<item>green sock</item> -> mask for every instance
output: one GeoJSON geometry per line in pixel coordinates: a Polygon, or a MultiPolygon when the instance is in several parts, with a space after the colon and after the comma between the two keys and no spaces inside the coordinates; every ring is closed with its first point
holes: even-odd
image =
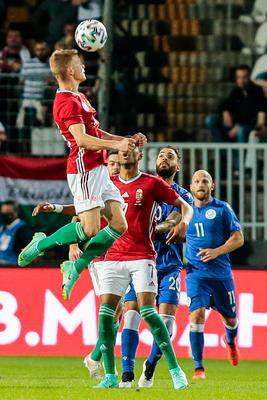
{"type": "Polygon", "coordinates": [[[86,243],[84,252],[80,258],[74,262],[75,267],[78,273],[80,273],[87,268],[89,263],[94,259],[106,252],[111,246],[122,234],[114,229],[109,225],[101,230],[87,243],[86,243]]]}
{"type": "Polygon", "coordinates": [[[176,358],[171,342],[169,334],[167,328],[165,324],[156,312],[152,305],[148,305],[140,308],[140,314],[143,319],[147,322],[150,328],[151,332],[159,347],[163,354],[164,354],[169,367],[169,369],[177,368],[178,364],[176,358]]]}
{"type": "MultiPolygon", "coordinates": [[[[100,348],[100,341],[99,338],[91,354],[91,359],[95,361],[100,361],[102,354],[100,348]]],[[[113,325],[114,333],[114,347],[116,343],[116,339],[119,326],[119,321],[115,321],[113,325]]]]}
{"type": "Polygon", "coordinates": [[[115,308],[108,304],[103,304],[100,306],[99,317],[99,340],[100,348],[103,358],[104,365],[106,374],[115,374],[115,368],[114,347],[114,343],[115,339],[114,332],[114,322],[115,308]]]}
{"type": "Polygon", "coordinates": [[[88,238],[85,234],[81,224],[78,222],[76,223],[70,223],[64,226],[51,235],[41,240],[38,244],[38,250],[41,252],[51,248],[57,245],[68,245],[74,243],[79,243],[88,239],[88,238]]]}

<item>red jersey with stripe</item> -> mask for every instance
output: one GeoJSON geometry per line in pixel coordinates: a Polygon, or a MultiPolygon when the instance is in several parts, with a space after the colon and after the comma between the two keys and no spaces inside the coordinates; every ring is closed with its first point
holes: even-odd
{"type": "Polygon", "coordinates": [[[128,230],[117,240],[113,244],[106,254],[105,260],[112,261],[125,261],[143,259],[148,259],[155,260],[156,254],[153,243],[154,239],[156,222],[155,217],[157,209],[159,203],[164,202],[172,205],[179,196],[162,178],[140,172],[134,179],[125,181],[118,176],[110,177],[119,190],[124,200],[125,214],[128,225],[128,230]]]}
{"type": "Polygon", "coordinates": [[[105,163],[106,157],[106,151],[100,150],[95,151],[87,150],[78,146],[73,136],[69,131],[69,127],[74,124],[85,124],[86,134],[99,138],[102,138],[99,121],[95,118],[96,110],[92,107],[87,98],[83,93],[78,93],[66,90],[58,90],[54,99],[53,112],[54,119],[70,150],[67,165],[67,173],[70,174],[82,173],[93,169],[105,163]]]}

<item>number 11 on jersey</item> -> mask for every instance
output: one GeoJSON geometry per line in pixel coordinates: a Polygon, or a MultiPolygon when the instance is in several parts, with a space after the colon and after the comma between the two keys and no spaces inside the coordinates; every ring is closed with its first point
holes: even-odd
{"type": "Polygon", "coordinates": [[[204,227],[203,223],[196,223],[193,225],[195,225],[197,237],[203,237],[205,236],[204,227]]]}

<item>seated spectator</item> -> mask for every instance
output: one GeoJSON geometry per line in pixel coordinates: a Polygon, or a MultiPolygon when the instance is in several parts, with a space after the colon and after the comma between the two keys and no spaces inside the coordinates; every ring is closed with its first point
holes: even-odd
{"type": "Polygon", "coordinates": [[[245,23],[254,23],[252,22],[263,23],[267,18],[267,1],[265,0],[256,0],[253,7],[251,14],[247,15],[242,15],[239,17],[240,21],[244,22],[245,23]]]}
{"type": "Polygon", "coordinates": [[[0,265],[10,265],[17,266],[17,262],[18,256],[22,248],[24,248],[29,242],[31,240],[32,234],[31,230],[28,228],[25,222],[18,218],[18,208],[15,202],[11,201],[7,201],[2,204],[0,209],[1,213],[0,216],[2,221],[2,225],[0,227],[0,265]]]}
{"type": "Polygon", "coordinates": [[[26,60],[30,58],[30,53],[28,49],[23,45],[23,41],[21,33],[19,30],[13,28],[9,28],[7,32],[6,40],[6,44],[4,48],[0,52],[0,72],[19,72],[23,64],[26,60]]]}
{"type": "Polygon", "coordinates": [[[60,40],[56,42],[54,48],[56,49],[54,50],[65,49],[71,49],[77,47],[75,40],[75,31],[77,24],[72,22],[69,22],[64,25],[64,35],[60,40]]]}
{"type": "Polygon", "coordinates": [[[36,42],[34,46],[34,57],[28,60],[23,67],[20,74],[21,80],[24,84],[23,89],[22,100],[18,115],[17,116],[16,125],[19,130],[19,140],[23,147],[22,152],[29,152],[30,126],[44,126],[46,108],[43,102],[44,98],[44,93],[48,83],[52,81],[52,77],[49,65],[48,58],[50,51],[47,43],[43,41],[44,42],[36,42]]]}
{"type": "Polygon", "coordinates": [[[6,149],[6,145],[7,137],[4,125],[0,122],[0,153],[4,153],[6,149]]]}
{"type": "Polygon", "coordinates": [[[235,141],[240,143],[248,141],[248,136],[251,131],[256,128],[258,130],[264,129],[267,109],[266,102],[262,88],[252,82],[250,78],[251,70],[247,65],[242,65],[236,68],[235,77],[235,84],[229,96],[224,100],[219,114],[212,114],[206,117],[206,125],[211,131],[213,142],[230,142],[235,141]]]}

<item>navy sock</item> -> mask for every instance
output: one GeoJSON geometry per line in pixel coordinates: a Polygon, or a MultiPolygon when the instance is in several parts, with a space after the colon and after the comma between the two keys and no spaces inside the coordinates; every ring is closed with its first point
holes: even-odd
{"type": "Polygon", "coordinates": [[[162,353],[160,349],[155,340],[154,339],[150,354],[148,358],[149,363],[153,365],[156,365],[160,359],[162,355],[162,353]]]}
{"type": "Polygon", "coordinates": [[[226,335],[226,342],[229,344],[234,344],[235,342],[235,337],[237,336],[238,330],[238,321],[234,327],[232,327],[225,325],[226,335]]]}
{"type": "Polygon", "coordinates": [[[195,369],[202,368],[203,368],[203,359],[204,339],[204,334],[205,333],[201,332],[190,331],[190,342],[193,360],[195,368],[195,369]]]}
{"type": "Polygon", "coordinates": [[[134,372],[135,359],[136,351],[138,346],[139,340],[139,334],[137,330],[127,329],[123,329],[122,334],[121,340],[122,346],[121,344],[122,350],[122,369],[123,373],[128,372],[134,372]]]}

